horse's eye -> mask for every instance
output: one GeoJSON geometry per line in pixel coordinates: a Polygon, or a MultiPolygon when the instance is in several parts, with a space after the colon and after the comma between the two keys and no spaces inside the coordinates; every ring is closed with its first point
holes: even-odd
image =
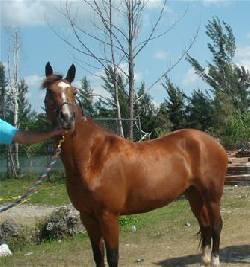
{"type": "Polygon", "coordinates": [[[77,94],[77,89],[73,87],[72,89],[74,90],[72,91],[74,96],[75,95],[77,94]]]}

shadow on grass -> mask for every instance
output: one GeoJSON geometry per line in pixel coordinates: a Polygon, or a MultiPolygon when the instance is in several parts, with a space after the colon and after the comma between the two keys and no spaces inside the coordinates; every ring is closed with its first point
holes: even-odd
{"type": "MultiPolygon", "coordinates": [[[[250,245],[242,245],[240,246],[231,246],[221,249],[220,253],[220,257],[221,263],[229,263],[236,264],[234,265],[238,266],[241,264],[249,264],[250,266],[250,245]]],[[[184,267],[190,264],[199,264],[200,262],[200,256],[198,255],[188,255],[182,257],[166,259],[155,263],[153,264],[163,267],[184,267]]]]}

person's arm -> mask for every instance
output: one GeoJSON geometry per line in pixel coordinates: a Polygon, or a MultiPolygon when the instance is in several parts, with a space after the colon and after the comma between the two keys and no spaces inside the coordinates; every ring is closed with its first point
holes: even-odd
{"type": "Polygon", "coordinates": [[[39,143],[45,140],[59,135],[63,135],[65,132],[65,130],[61,129],[55,129],[48,132],[37,132],[27,131],[17,130],[17,131],[12,141],[20,144],[32,144],[39,143]]]}

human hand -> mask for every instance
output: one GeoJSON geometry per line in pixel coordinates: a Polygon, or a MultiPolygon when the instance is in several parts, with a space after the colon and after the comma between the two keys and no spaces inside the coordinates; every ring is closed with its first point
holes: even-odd
{"type": "Polygon", "coordinates": [[[53,134],[54,136],[63,135],[67,134],[68,131],[62,128],[57,128],[53,130],[53,134]]]}

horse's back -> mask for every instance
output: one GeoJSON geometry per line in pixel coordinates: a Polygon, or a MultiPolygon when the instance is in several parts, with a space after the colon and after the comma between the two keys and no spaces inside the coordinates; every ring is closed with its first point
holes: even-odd
{"type": "Polygon", "coordinates": [[[166,159],[176,158],[183,162],[187,171],[189,174],[189,180],[200,183],[209,184],[212,186],[218,185],[219,187],[223,186],[227,169],[228,159],[226,151],[220,143],[216,139],[204,132],[194,129],[180,129],[160,138],[147,142],[147,146],[152,148],[152,154],[155,150],[166,151],[165,155],[166,159]]]}

